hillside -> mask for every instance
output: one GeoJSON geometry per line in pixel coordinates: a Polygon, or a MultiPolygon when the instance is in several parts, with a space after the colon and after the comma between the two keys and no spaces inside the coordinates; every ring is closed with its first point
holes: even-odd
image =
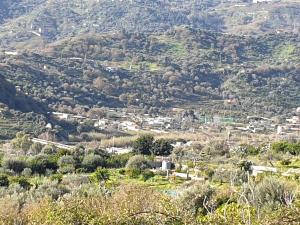
{"type": "MultiPolygon", "coordinates": [[[[39,116],[50,110],[82,114],[93,107],[136,108],[146,113],[159,113],[177,107],[188,109],[195,109],[203,113],[229,115],[244,119],[246,115],[260,114],[265,116],[286,115],[299,105],[300,99],[299,61],[300,55],[299,45],[300,7],[297,1],[289,0],[255,4],[250,1],[210,1],[206,0],[198,1],[185,0],[179,1],[116,1],[102,0],[70,1],[24,0],[12,1],[6,0],[0,2],[0,72],[2,81],[0,102],[22,114],[34,112],[39,116]]],[[[19,116],[14,116],[13,121],[19,116]]]]}
{"type": "Polygon", "coordinates": [[[8,81],[0,74],[0,136],[0,140],[12,139],[16,134],[17,132],[22,131],[36,135],[40,134],[43,129],[44,129],[46,118],[43,114],[46,115],[47,109],[43,104],[35,100],[31,97],[17,91],[14,85],[8,81]]]}
{"type": "Polygon", "coordinates": [[[0,103],[2,103],[6,105],[10,108],[15,109],[22,112],[31,112],[42,113],[46,113],[46,107],[41,103],[35,100],[31,97],[27,96],[23,93],[18,93],[14,85],[6,80],[3,76],[0,75],[0,103]]]}
{"type": "Polygon", "coordinates": [[[148,110],[157,111],[161,108],[184,107],[201,108],[205,111],[215,112],[233,110],[238,114],[245,113],[250,114],[256,112],[271,115],[288,112],[299,104],[300,91],[299,86],[299,36],[291,34],[273,34],[255,37],[231,35],[187,28],[177,28],[167,32],[150,34],[123,32],[107,34],[88,34],[57,42],[49,46],[38,53],[24,53],[17,56],[3,57],[1,62],[7,66],[3,68],[4,75],[16,85],[20,86],[23,92],[40,100],[56,111],[75,109],[79,111],[94,106],[123,107],[134,106],[148,110]],[[234,99],[237,103],[232,107],[223,103],[228,99],[234,99]]]}
{"type": "Polygon", "coordinates": [[[58,1],[34,0],[27,1],[19,0],[12,3],[8,1],[4,1],[1,8],[3,12],[0,22],[2,23],[0,30],[0,37],[2,41],[2,48],[29,48],[42,47],[46,44],[69,37],[73,37],[82,34],[93,32],[99,33],[120,31],[124,29],[129,32],[161,32],[177,26],[187,26],[197,29],[203,29],[220,32],[247,34],[258,33],[290,32],[299,33],[300,7],[297,1],[274,1],[270,3],[252,4],[251,1],[235,1],[205,0],[199,1],[183,0],[178,2],[161,0],[151,1],[136,0],[132,1],[91,0],[58,1]]]}
{"type": "Polygon", "coordinates": [[[300,224],[300,0],[0,0],[0,225],[65,224],[142,225],[237,225],[248,224],[281,225],[300,224]]]}

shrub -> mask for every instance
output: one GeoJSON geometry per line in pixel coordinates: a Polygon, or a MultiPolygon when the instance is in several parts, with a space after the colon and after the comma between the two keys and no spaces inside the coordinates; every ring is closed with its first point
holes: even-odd
{"type": "Polygon", "coordinates": [[[253,163],[250,161],[241,161],[239,164],[240,169],[247,172],[251,172],[252,171],[252,167],[253,163]]]}
{"type": "Polygon", "coordinates": [[[23,177],[19,177],[18,180],[18,184],[23,188],[29,190],[32,185],[31,184],[27,179],[28,178],[23,177]]]}
{"type": "Polygon", "coordinates": [[[64,176],[62,181],[61,183],[69,187],[71,190],[78,187],[82,185],[85,185],[90,184],[90,176],[82,174],[71,174],[73,175],[68,175],[64,176]]]}
{"type": "Polygon", "coordinates": [[[12,170],[13,171],[18,174],[22,172],[26,166],[26,162],[23,160],[16,158],[10,158],[8,159],[4,159],[2,163],[2,166],[6,169],[12,170]]]}
{"type": "Polygon", "coordinates": [[[300,220],[300,201],[298,201],[292,206],[294,207],[283,207],[278,210],[274,211],[266,216],[268,217],[266,218],[264,218],[264,224],[273,225],[298,225],[300,220]]]}
{"type": "Polygon", "coordinates": [[[258,222],[256,210],[252,207],[242,204],[233,203],[219,207],[214,213],[209,214],[205,216],[198,217],[198,224],[205,225],[218,224],[222,225],[249,224],[265,224],[267,223],[262,223],[262,221],[258,222]],[[247,216],[244,215],[246,214],[247,216]]]}
{"type": "Polygon", "coordinates": [[[289,205],[288,199],[293,196],[293,193],[291,189],[284,183],[278,180],[271,177],[266,177],[262,182],[258,184],[255,190],[259,206],[260,205],[267,205],[272,207],[272,208],[276,206],[277,204],[279,205],[283,204],[285,205],[289,205]]]}
{"type": "Polygon", "coordinates": [[[16,134],[16,138],[12,140],[13,147],[17,149],[22,150],[26,153],[30,148],[33,143],[31,140],[29,135],[24,133],[25,132],[19,132],[16,134]]]}
{"type": "Polygon", "coordinates": [[[59,183],[62,181],[63,177],[63,175],[61,174],[55,174],[51,176],[50,179],[52,181],[57,181],[59,183]]]}
{"type": "Polygon", "coordinates": [[[281,160],[280,164],[284,166],[287,166],[291,164],[291,161],[288,159],[283,159],[285,160],[281,160]]]}
{"type": "Polygon", "coordinates": [[[219,168],[215,170],[213,176],[212,175],[212,180],[215,182],[226,183],[230,183],[233,185],[239,185],[245,182],[247,182],[248,179],[247,174],[245,171],[241,170],[227,169],[219,168]]]}
{"type": "Polygon", "coordinates": [[[71,166],[75,167],[75,161],[73,157],[69,155],[65,155],[61,157],[60,157],[57,163],[59,167],[71,166]]]}
{"type": "Polygon", "coordinates": [[[239,153],[243,154],[244,155],[255,155],[259,154],[260,150],[260,149],[248,144],[241,144],[238,148],[239,153]]]}
{"type": "Polygon", "coordinates": [[[26,168],[22,171],[21,175],[26,177],[30,177],[32,173],[32,170],[30,168],[26,168]]]}
{"type": "Polygon", "coordinates": [[[274,152],[279,153],[290,153],[292,155],[299,155],[300,153],[300,142],[296,143],[291,143],[284,141],[280,142],[276,142],[271,145],[271,148],[274,152]]]}
{"type": "MultiPolygon", "coordinates": [[[[34,224],[125,224],[143,224],[147,225],[154,224],[196,224],[190,222],[195,219],[191,218],[183,212],[179,210],[177,205],[172,202],[171,198],[165,196],[161,193],[150,188],[139,186],[128,185],[126,186],[122,186],[116,191],[112,193],[110,197],[106,197],[99,195],[93,195],[87,198],[77,197],[79,196],[73,197],[63,198],[59,201],[52,201],[45,199],[36,204],[32,204],[26,207],[24,212],[28,222],[34,224]]],[[[84,191],[85,195],[89,196],[88,191],[84,191]]]]}
{"type": "Polygon", "coordinates": [[[57,172],[61,173],[62,174],[74,173],[75,171],[75,167],[71,165],[66,165],[64,166],[59,168],[57,172]]]}
{"type": "Polygon", "coordinates": [[[236,194],[235,196],[235,191],[230,188],[227,188],[223,186],[220,189],[216,190],[215,194],[212,197],[211,203],[212,208],[214,211],[223,205],[226,204],[236,203],[237,201],[236,194]]]}
{"type": "Polygon", "coordinates": [[[109,171],[107,169],[103,168],[97,168],[95,172],[91,175],[91,180],[97,182],[104,181],[108,180],[110,175],[109,176],[109,171]]]}
{"type": "Polygon", "coordinates": [[[141,171],[142,170],[133,168],[129,168],[127,169],[126,170],[126,175],[130,178],[138,178],[141,173],[141,171]]]}
{"type": "Polygon", "coordinates": [[[118,171],[120,173],[118,174],[125,175],[126,171],[125,169],[121,169],[118,171]]]}
{"type": "Polygon", "coordinates": [[[96,148],[94,149],[90,149],[87,151],[87,155],[88,154],[98,155],[104,158],[108,158],[109,157],[109,153],[106,151],[102,149],[96,148]]]}
{"type": "Polygon", "coordinates": [[[8,176],[4,174],[0,174],[0,187],[8,187],[9,185],[9,181],[8,176]]]}
{"type": "Polygon", "coordinates": [[[264,178],[261,182],[256,185],[250,184],[243,190],[246,194],[249,203],[259,208],[260,207],[266,207],[270,209],[274,209],[279,207],[281,205],[290,205],[292,202],[294,194],[293,193],[292,189],[285,183],[275,178],[271,177],[264,177],[264,178]]]}
{"type": "Polygon", "coordinates": [[[171,154],[173,150],[173,146],[172,146],[170,141],[164,139],[161,139],[157,140],[153,143],[151,153],[158,156],[167,156],[171,154]]]}
{"type": "Polygon", "coordinates": [[[142,171],[141,175],[141,179],[144,181],[146,181],[155,176],[154,172],[153,172],[149,170],[146,170],[142,171]]]}
{"type": "Polygon", "coordinates": [[[125,154],[116,155],[112,155],[107,159],[106,163],[107,161],[107,166],[111,168],[121,168],[125,167],[127,163],[130,158],[131,156],[132,158],[132,153],[127,153],[125,154]]]}
{"type": "Polygon", "coordinates": [[[154,140],[153,136],[149,135],[145,135],[136,139],[133,145],[133,152],[137,154],[150,155],[151,153],[152,147],[153,149],[153,144],[154,140]]]}
{"type": "Polygon", "coordinates": [[[66,187],[60,184],[57,184],[57,182],[52,182],[50,183],[44,183],[39,186],[36,190],[36,193],[37,197],[42,198],[47,196],[52,198],[52,199],[56,200],[60,197],[70,192],[66,187]]]}
{"type": "Polygon", "coordinates": [[[60,157],[68,155],[72,155],[71,154],[70,150],[64,149],[58,149],[56,153],[56,155],[60,157]]]}
{"type": "Polygon", "coordinates": [[[10,184],[16,183],[20,185],[23,188],[28,190],[32,186],[28,180],[24,177],[10,177],[10,184]]]}
{"type": "Polygon", "coordinates": [[[36,155],[38,156],[31,157],[28,161],[28,165],[31,169],[33,173],[44,174],[46,173],[47,169],[50,170],[56,170],[57,168],[57,164],[55,160],[49,156],[47,155],[36,155]]]}
{"type": "Polygon", "coordinates": [[[187,209],[193,213],[195,215],[203,214],[204,215],[208,213],[208,211],[212,206],[211,202],[210,201],[215,192],[215,191],[211,186],[204,184],[197,184],[197,183],[185,190],[181,195],[179,200],[183,209],[187,209]]]}
{"type": "Polygon", "coordinates": [[[150,165],[148,160],[142,155],[134,155],[136,156],[132,156],[128,161],[126,165],[126,168],[129,169],[139,169],[141,170],[151,168],[151,165],[150,165]]]}
{"type": "Polygon", "coordinates": [[[203,149],[205,153],[211,156],[223,156],[229,153],[229,148],[226,142],[224,141],[213,141],[206,145],[203,149]]]}
{"type": "Polygon", "coordinates": [[[85,156],[82,162],[82,167],[88,172],[92,172],[98,167],[105,167],[105,161],[102,156],[91,154],[85,156]]]}
{"type": "Polygon", "coordinates": [[[0,165],[2,165],[2,162],[4,155],[3,153],[0,153],[0,165]]]}
{"type": "Polygon", "coordinates": [[[288,146],[288,142],[274,142],[276,143],[272,143],[271,148],[274,152],[279,153],[279,152],[284,153],[287,151],[288,146]]]}
{"type": "Polygon", "coordinates": [[[208,169],[205,170],[205,174],[209,180],[211,180],[215,172],[213,169],[208,168],[208,169]]]}
{"type": "Polygon", "coordinates": [[[48,145],[44,146],[41,152],[44,154],[55,154],[57,152],[57,148],[53,145],[48,145]]]}
{"type": "Polygon", "coordinates": [[[75,173],[80,174],[86,172],[84,168],[77,168],[76,170],[75,168],[75,173]]]}
{"type": "Polygon", "coordinates": [[[43,145],[39,143],[36,142],[32,144],[30,148],[30,153],[35,155],[38,154],[42,151],[43,147],[43,145]]]}

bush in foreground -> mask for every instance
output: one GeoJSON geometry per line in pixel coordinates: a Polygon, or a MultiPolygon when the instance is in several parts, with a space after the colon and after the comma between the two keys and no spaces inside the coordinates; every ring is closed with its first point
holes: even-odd
{"type": "Polygon", "coordinates": [[[5,187],[9,186],[9,181],[8,176],[4,174],[0,174],[0,187],[5,187]]]}

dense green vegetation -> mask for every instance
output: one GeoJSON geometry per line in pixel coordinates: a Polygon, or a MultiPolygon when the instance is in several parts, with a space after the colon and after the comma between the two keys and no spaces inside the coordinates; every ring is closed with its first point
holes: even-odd
{"type": "MultiPolygon", "coordinates": [[[[45,111],[57,111],[81,114],[93,108],[104,107],[139,108],[142,112],[151,114],[164,113],[173,107],[194,108],[205,114],[221,114],[244,118],[245,114],[257,114],[269,117],[276,115],[285,115],[299,105],[299,23],[299,5],[292,0],[267,4],[253,4],[248,1],[238,1],[234,3],[226,1],[196,1],[185,0],[178,3],[171,1],[93,1],[47,1],[43,0],[17,1],[4,0],[0,6],[0,36],[1,40],[0,65],[0,102],[12,109],[18,110],[21,118],[28,117],[24,113],[33,112],[45,115],[45,111]],[[235,104],[227,104],[228,99],[235,104]]],[[[4,115],[1,120],[7,125],[1,127],[2,139],[10,138],[22,129],[35,134],[44,133],[39,129],[33,129],[26,119],[19,120],[21,129],[14,128],[15,116],[4,115]]],[[[66,139],[66,134],[61,134],[62,123],[46,120],[58,126],[57,132],[66,139]]],[[[74,125],[63,124],[68,127],[67,131],[74,134],[74,125]]]]}
{"type": "Polygon", "coordinates": [[[14,84],[20,86],[22,91],[42,102],[54,110],[63,111],[82,112],[86,107],[99,106],[122,107],[135,106],[150,112],[157,112],[161,109],[179,106],[192,107],[196,108],[200,106],[203,111],[218,112],[231,110],[237,113],[258,113],[269,116],[283,114],[296,107],[299,101],[299,81],[298,77],[299,69],[297,62],[299,58],[299,48],[296,48],[299,39],[298,35],[282,34],[253,37],[249,36],[244,37],[184,28],[180,28],[162,34],[158,33],[150,35],[124,32],[102,35],[86,35],[66,41],[61,41],[50,47],[43,53],[38,54],[27,53],[14,57],[2,57],[2,74],[14,84]],[[236,99],[236,104],[231,106],[223,103],[227,99],[236,99]]]}
{"type": "MultiPolygon", "coordinates": [[[[3,149],[0,159],[0,224],[7,224],[118,224],[244,224],[280,224],[284,225],[297,224],[299,220],[299,177],[296,173],[287,177],[279,174],[294,168],[300,168],[299,157],[292,154],[280,155],[279,151],[286,148],[293,152],[298,151],[299,143],[293,142],[281,142],[273,143],[269,149],[264,146],[254,146],[243,144],[235,149],[226,149],[226,143],[214,141],[205,145],[195,145],[184,148],[174,149],[170,156],[176,164],[176,171],[184,173],[189,170],[191,176],[204,177],[203,181],[191,180],[186,180],[161,170],[150,170],[153,166],[154,160],[153,156],[128,154],[118,155],[110,154],[100,149],[86,149],[80,146],[73,150],[58,149],[53,146],[44,146],[32,143],[28,136],[20,132],[11,144],[19,156],[11,155],[3,149]],[[278,165],[279,173],[264,173],[257,176],[251,176],[252,172],[251,165],[278,165]]],[[[142,136],[135,141],[134,145],[144,148],[157,146],[150,136],[142,136]]],[[[165,143],[161,139],[158,143],[165,143]]]]}
{"type": "Polygon", "coordinates": [[[25,0],[12,1],[4,0],[0,5],[3,12],[0,17],[0,21],[3,25],[0,30],[0,36],[3,41],[2,46],[6,45],[22,47],[43,46],[45,41],[50,42],[64,38],[91,32],[106,32],[119,31],[123,29],[133,32],[159,32],[167,30],[175,26],[187,26],[215,31],[235,33],[261,33],[279,31],[299,32],[299,23],[296,22],[300,20],[299,6],[295,0],[290,0],[282,2],[276,2],[273,4],[252,4],[251,0],[230,1],[224,0],[205,0],[197,1],[185,0],[178,2],[161,0],[149,1],[140,0],[128,1],[95,0],[81,1],[82,0],[66,1],[25,0]],[[30,31],[39,32],[40,27],[43,39],[30,31]]]}
{"type": "Polygon", "coordinates": [[[14,85],[6,80],[3,76],[0,75],[0,102],[13,109],[16,109],[23,112],[30,112],[45,113],[46,111],[46,107],[42,104],[34,100],[30,97],[26,96],[22,93],[17,93],[17,92],[14,85]]]}
{"type": "Polygon", "coordinates": [[[15,0],[1,0],[0,6],[0,225],[28,225],[32,224],[65,225],[157,225],[239,224],[250,225],[297,225],[300,220],[300,143],[296,136],[280,140],[280,135],[276,136],[276,142],[266,135],[248,133],[240,137],[238,129],[224,125],[203,123],[215,116],[221,116],[235,122],[245,122],[247,116],[262,116],[281,123],[294,114],[300,103],[300,61],[299,35],[300,7],[297,1],[289,0],[255,4],[250,0],[184,0],[180,1],[162,0],[84,0],[15,0]],[[148,124],[154,120],[160,120],[148,130],[136,131],[135,125],[148,124]],[[50,112],[70,113],[60,120],[50,112]],[[131,129],[121,127],[127,123],[133,124],[131,129]],[[155,125],[163,129],[170,128],[169,132],[155,129],[155,125]],[[53,141],[48,144],[36,138],[53,141]]]}

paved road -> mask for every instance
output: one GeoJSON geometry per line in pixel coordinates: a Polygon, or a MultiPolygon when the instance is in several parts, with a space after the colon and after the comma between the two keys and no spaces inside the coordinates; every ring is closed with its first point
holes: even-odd
{"type": "Polygon", "coordinates": [[[75,146],[71,146],[63,144],[56,142],[48,141],[41,139],[36,138],[32,138],[32,141],[36,143],[39,143],[45,145],[53,145],[57,147],[63,149],[72,150],[76,147],[75,146]]]}

